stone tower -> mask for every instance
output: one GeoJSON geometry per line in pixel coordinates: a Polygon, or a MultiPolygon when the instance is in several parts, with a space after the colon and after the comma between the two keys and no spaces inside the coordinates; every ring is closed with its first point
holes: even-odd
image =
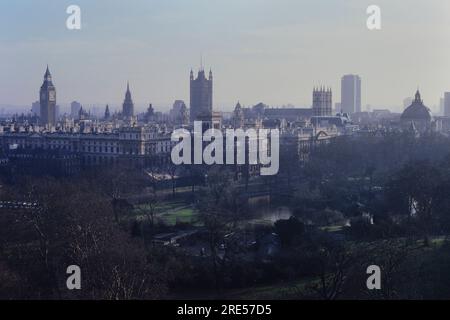
{"type": "Polygon", "coordinates": [[[330,88],[326,88],[322,87],[320,88],[314,88],[313,93],[313,115],[316,116],[332,116],[332,92],[330,88]]]}
{"type": "Polygon", "coordinates": [[[57,120],[56,117],[56,91],[55,87],[52,82],[52,77],[48,67],[48,65],[44,76],[44,80],[42,85],[40,89],[40,121],[42,125],[47,125],[54,126],[57,120]]]}
{"type": "Polygon", "coordinates": [[[104,117],[105,120],[109,120],[111,116],[109,108],[109,105],[106,105],[104,116],[104,117]]]}
{"type": "Polygon", "coordinates": [[[213,113],[213,80],[212,71],[209,72],[209,76],[210,77],[206,78],[204,70],[202,66],[199,71],[196,79],[194,79],[194,75],[191,69],[190,76],[190,121],[206,121],[211,122],[213,113]]]}
{"type": "Polygon", "coordinates": [[[134,115],[134,104],[132,100],[131,94],[129,86],[129,83],[127,83],[127,90],[125,96],[124,102],[123,103],[122,114],[124,119],[131,119],[134,115]]]}

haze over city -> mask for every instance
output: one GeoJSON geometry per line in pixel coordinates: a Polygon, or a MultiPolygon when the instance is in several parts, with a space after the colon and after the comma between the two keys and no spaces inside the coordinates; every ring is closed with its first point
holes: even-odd
{"type": "MultiPolygon", "coordinates": [[[[119,0],[0,0],[0,287],[0,301],[25,300],[36,301],[143,300],[146,315],[163,315],[165,319],[278,318],[282,311],[289,315],[305,313],[303,301],[346,300],[343,310],[348,315],[348,301],[450,300],[450,0],[119,0]]],[[[337,302],[327,309],[312,303],[313,312],[329,310],[336,316],[337,302]]]]}
{"type": "Polygon", "coordinates": [[[77,1],[82,13],[82,30],[68,31],[65,26],[66,10],[71,1],[26,0],[15,3],[0,3],[0,55],[3,62],[0,66],[0,104],[27,106],[38,99],[38,89],[46,64],[50,65],[58,91],[58,102],[65,105],[75,99],[85,104],[120,106],[128,80],[138,108],[152,102],[156,106],[169,107],[175,99],[189,100],[189,71],[198,69],[201,55],[208,71],[211,66],[214,73],[214,109],[230,111],[239,99],[245,106],[262,102],[276,106],[291,104],[301,107],[311,106],[311,91],[314,86],[323,85],[333,88],[333,102],[340,102],[340,81],[342,74],[355,73],[362,77],[362,105],[386,107],[399,111],[403,101],[419,87],[426,104],[435,111],[443,92],[450,90],[449,62],[450,46],[448,41],[450,22],[444,14],[450,10],[450,3],[444,0],[396,2],[388,1],[376,1],[382,11],[382,30],[370,32],[366,27],[366,8],[373,1],[347,0],[317,1],[280,0],[180,1],[121,1],[95,2],[83,0],[77,1]]]}

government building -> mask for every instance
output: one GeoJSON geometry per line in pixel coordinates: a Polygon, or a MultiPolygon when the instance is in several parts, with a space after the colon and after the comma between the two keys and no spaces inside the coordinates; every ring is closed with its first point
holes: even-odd
{"type": "Polygon", "coordinates": [[[0,136],[1,145],[6,152],[14,150],[61,150],[66,152],[79,154],[84,165],[91,165],[112,164],[122,160],[139,165],[144,165],[154,156],[160,157],[161,161],[165,161],[170,160],[170,156],[172,145],[170,138],[170,134],[163,134],[155,131],[150,127],[123,127],[118,130],[110,133],[75,133],[53,132],[12,131],[8,130],[1,133],[0,136]],[[167,156],[169,159],[162,159],[167,156]]]}

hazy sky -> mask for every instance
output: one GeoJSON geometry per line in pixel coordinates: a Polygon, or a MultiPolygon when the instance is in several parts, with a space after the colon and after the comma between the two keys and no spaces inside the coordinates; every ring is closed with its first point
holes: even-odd
{"type": "Polygon", "coordinates": [[[271,105],[292,104],[299,106],[310,106],[313,85],[332,86],[334,103],[340,100],[340,77],[348,72],[361,75],[363,88],[363,105],[388,106],[401,105],[404,98],[413,95],[419,85],[426,104],[430,106],[437,104],[444,91],[450,91],[450,0],[440,0],[196,0],[0,0],[0,104],[27,105],[38,99],[38,93],[47,62],[50,66],[57,89],[58,103],[65,103],[76,100],[86,104],[95,103],[118,105],[122,102],[127,80],[130,81],[133,98],[139,104],[152,102],[156,105],[169,105],[176,99],[189,100],[189,72],[191,67],[197,69],[202,54],[206,68],[212,67],[214,75],[214,91],[215,109],[229,108],[239,100],[245,105],[251,105],[261,101],[271,105]],[[366,27],[366,7],[371,4],[380,5],[382,12],[382,31],[369,31],[366,27]],[[66,7],[71,4],[80,5],[82,12],[82,31],[66,30],[66,7]]]}

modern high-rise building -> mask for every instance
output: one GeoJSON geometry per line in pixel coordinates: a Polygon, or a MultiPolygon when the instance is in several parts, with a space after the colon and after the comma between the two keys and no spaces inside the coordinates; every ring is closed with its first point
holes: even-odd
{"type": "Polygon", "coordinates": [[[325,88],[321,87],[323,88],[314,88],[313,93],[313,105],[312,107],[314,116],[332,116],[332,92],[330,88],[325,88]]]}
{"type": "Polygon", "coordinates": [[[44,77],[44,81],[40,89],[40,123],[43,125],[50,125],[52,126],[56,124],[56,90],[52,82],[52,78],[47,65],[47,68],[44,77]]]}
{"type": "Polygon", "coordinates": [[[357,112],[361,112],[361,78],[357,75],[344,75],[341,80],[341,109],[343,113],[351,114],[357,112]]]}
{"type": "Polygon", "coordinates": [[[190,76],[190,121],[206,121],[211,122],[213,117],[213,80],[212,71],[210,70],[208,79],[206,78],[204,69],[200,68],[196,79],[194,79],[194,75],[191,69],[190,76]]]}
{"type": "Polygon", "coordinates": [[[445,92],[444,97],[444,116],[450,116],[450,92],[445,92]]]}
{"type": "Polygon", "coordinates": [[[79,102],[75,101],[74,100],[71,104],[71,117],[74,119],[78,119],[80,108],[81,110],[81,104],[79,102]]]}
{"type": "Polygon", "coordinates": [[[131,94],[129,86],[129,83],[127,83],[127,90],[125,95],[125,99],[123,103],[123,105],[122,114],[124,119],[131,119],[134,115],[134,104],[132,100],[131,94]]]}
{"type": "Polygon", "coordinates": [[[40,102],[38,101],[32,103],[32,108],[31,110],[32,114],[37,115],[35,116],[40,116],[40,102]]]}

